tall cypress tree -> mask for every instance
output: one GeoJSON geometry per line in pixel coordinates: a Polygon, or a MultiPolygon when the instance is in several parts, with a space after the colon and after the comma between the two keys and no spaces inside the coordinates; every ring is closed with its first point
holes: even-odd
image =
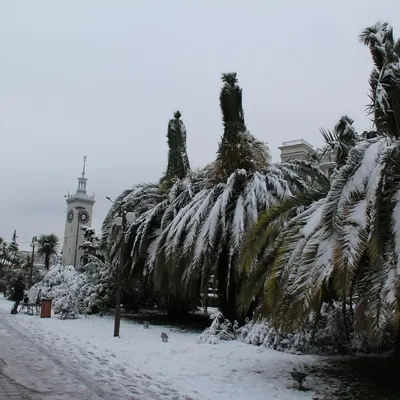
{"type": "Polygon", "coordinates": [[[11,263],[16,266],[20,264],[21,258],[19,254],[19,246],[17,242],[17,234],[15,229],[14,231],[11,242],[9,243],[7,252],[11,263]]]}

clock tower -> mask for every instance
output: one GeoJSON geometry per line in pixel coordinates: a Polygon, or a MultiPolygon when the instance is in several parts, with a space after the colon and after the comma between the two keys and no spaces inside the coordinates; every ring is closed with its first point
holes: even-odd
{"type": "Polygon", "coordinates": [[[76,192],[73,194],[68,193],[66,196],[67,208],[62,254],[62,261],[63,265],[74,265],[76,269],[79,266],[82,252],[79,248],[83,240],[84,234],[80,228],[83,226],[91,226],[92,217],[95,200],[95,195],[89,196],[86,191],[87,179],[85,175],[86,162],[87,156],[84,156],[83,161],[83,168],[81,176],[78,180],[78,186],[76,192]]]}

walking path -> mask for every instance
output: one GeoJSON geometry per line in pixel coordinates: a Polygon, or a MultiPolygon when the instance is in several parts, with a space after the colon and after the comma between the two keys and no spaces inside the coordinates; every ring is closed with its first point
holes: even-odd
{"type": "Polygon", "coordinates": [[[171,330],[166,326],[152,326],[146,331],[141,324],[124,321],[121,338],[112,337],[113,319],[107,316],[103,317],[94,316],[72,320],[60,320],[56,317],[45,319],[24,314],[10,315],[11,302],[4,300],[0,293],[0,360],[0,400],[215,400],[269,399],[290,400],[297,399],[332,398],[331,393],[335,390],[336,380],[331,380],[327,388],[327,379],[318,377],[316,373],[310,373],[307,383],[312,390],[308,392],[296,392],[290,385],[289,373],[292,369],[317,371],[326,364],[315,356],[298,356],[250,346],[239,341],[222,342],[218,346],[198,343],[198,335],[171,330]],[[170,340],[167,345],[159,339],[163,331],[170,333],[170,340]]]}
{"type": "MultiPolygon", "coordinates": [[[[110,363],[106,358],[98,356],[89,350],[84,343],[68,341],[66,337],[60,338],[57,333],[47,329],[41,330],[35,324],[35,330],[28,319],[39,317],[20,314],[11,316],[8,306],[12,303],[6,302],[0,308],[0,400],[155,400],[168,399],[175,400],[186,399],[186,396],[181,396],[174,390],[164,383],[160,383],[143,373],[123,369],[123,382],[115,378],[115,364],[110,363]],[[128,394],[123,385],[129,385],[128,394]],[[54,346],[54,341],[62,342],[62,347],[59,342],[54,346]],[[93,370],[98,372],[93,376],[93,370]]],[[[44,326],[51,320],[43,320],[44,326]]],[[[68,320],[62,322],[68,325],[68,320]]]]}
{"type": "Polygon", "coordinates": [[[18,316],[7,314],[4,310],[0,310],[0,400],[106,400],[110,398],[89,376],[76,365],[69,365],[68,360],[60,358],[45,347],[45,337],[42,346],[29,337],[29,332],[21,332],[12,324],[12,318],[18,318],[18,316]]]}
{"type": "MultiPolygon", "coordinates": [[[[19,385],[3,374],[0,369],[0,393],[1,399],[10,400],[29,400],[31,399],[30,395],[33,394],[30,390],[23,387],[19,385]]],[[[0,358],[0,363],[4,362],[0,358]]]]}

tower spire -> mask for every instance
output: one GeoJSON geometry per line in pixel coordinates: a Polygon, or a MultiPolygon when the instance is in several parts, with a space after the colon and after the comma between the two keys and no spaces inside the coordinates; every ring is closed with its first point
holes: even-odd
{"type": "Polygon", "coordinates": [[[81,197],[86,197],[87,195],[86,188],[87,178],[85,178],[85,172],[87,156],[85,155],[83,158],[83,163],[82,176],[78,178],[78,185],[76,193],[76,196],[81,197]]]}
{"type": "Polygon", "coordinates": [[[85,175],[85,171],[86,163],[87,155],[84,155],[83,160],[83,168],[82,173],[82,177],[83,179],[85,175]]]}

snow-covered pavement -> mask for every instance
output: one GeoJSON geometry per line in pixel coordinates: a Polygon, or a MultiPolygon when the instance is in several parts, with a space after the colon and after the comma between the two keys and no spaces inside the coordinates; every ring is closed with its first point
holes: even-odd
{"type": "Polygon", "coordinates": [[[121,338],[113,338],[113,318],[92,316],[75,320],[43,319],[25,314],[9,315],[11,303],[0,297],[0,356],[7,364],[4,368],[4,372],[26,386],[42,393],[43,397],[34,397],[34,399],[98,399],[115,400],[124,399],[212,400],[278,399],[282,400],[328,398],[330,390],[325,389],[325,382],[310,376],[306,385],[313,390],[306,392],[300,392],[293,389],[289,372],[296,368],[300,371],[307,365],[316,365],[319,361],[318,357],[290,355],[248,345],[238,341],[224,342],[217,345],[197,344],[198,334],[177,332],[166,327],[151,326],[147,331],[142,325],[122,320],[121,338]],[[160,338],[161,331],[166,331],[170,339],[168,343],[163,343],[160,338]],[[65,397],[44,397],[51,392],[65,397]]]}
{"type": "Polygon", "coordinates": [[[0,398],[5,400],[12,399],[48,399],[53,400],[88,399],[101,399],[102,392],[89,375],[79,374],[75,367],[66,360],[61,361],[51,348],[47,348],[45,337],[41,344],[29,337],[29,331],[20,330],[21,326],[14,323],[13,315],[7,314],[4,310],[0,310],[0,366],[1,384],[4,389],[0,394],[0,398]]]}
{"type": "MultiPolygon", "coordinates": [[[[148,378],[151,384],[146,384],[146,377],[129,375],[116,377],[107,360],[97,356],[85,350],[85,346],[78,346],[67,339],[53,334],[49,331],[34,328],[30,323],[34,319],[42,321],[37,317],[20,314],[16,316],[9,314],[10,303],[3,300],[0,309],[0,361],[2,365],[1,372],[10,385],[15,382],[15,391],[29,394],[29,399],[69,400],[126,399],[161,399],[163,395],[168,394],[170,399],[181,399],[175,392],[167,388],[165,390],[152,379],[148,378]],[[153,387],[162,390],[152,390],[153,387]]],[[[68,324],[69,321],[54,320],[68,324]]],[[[120,374],[124,368],[120,365],[120,374]]],[[[4,399],[0,392],[0,399],[4,399]]]]}
{"type": "Polygon", "coordinates": [[[30,400],[30,395],[33,393],[30,390],[18,384],[11,379],[4,375],[1,370],[4,364],[4,363],[1,359],[0,380],[0,393],[1,399],[6,400],[30,400]]]}

